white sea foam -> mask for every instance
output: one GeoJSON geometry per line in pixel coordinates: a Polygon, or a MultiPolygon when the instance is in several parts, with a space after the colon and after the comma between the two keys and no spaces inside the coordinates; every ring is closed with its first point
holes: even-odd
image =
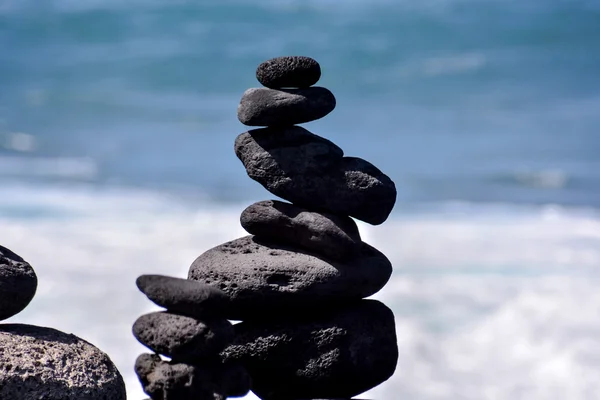
{"type": "MultiPolygon", "coordinates": [[[[379,399],[509,399],[522,398],[546,400],[593,398],[600,388],[600,295],[598,291],[600,259],[600,219],[597,214],[552,207],[513,212],[510,207],[485,209],[466,205],[410,214],[396,212],[386,224],[376,227],[359,224],[364,239],[388,255],[396,269],[390,284],[375,296],[391,307],[396,314],[400,360],[394,377],[361,397],[379,399]]],[[[53,327],[84,337],[108,353],[125,377],[130,400],[145,397],[132,369],[136,355],[146,351],[131,335],[131,324],[141,314],[157,308],[135,289],[135,278],[142,273],[158,273],[184,277],[193,259],[210,247],[246,234],[239,225],[239,214],[247,204],[225,206],[206,203],[187,205],[165,195],[137,192],[7,187],[0,199],[1,242],[30,261],[38,273],[39,287],[35,299],[25,311],[9,320],[53,327]],[[17,205],[36,212],[36,219],[10,214],[17,205]]]]}

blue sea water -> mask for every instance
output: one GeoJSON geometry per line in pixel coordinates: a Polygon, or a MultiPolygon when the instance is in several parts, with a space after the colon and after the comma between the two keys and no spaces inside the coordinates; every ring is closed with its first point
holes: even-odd
{"type": "Polygon", "coordinates": [[[135,289],[135,276],[152,272],[184,276],[194,258],[210,247],[245,234],[238,223],[239,213],[252,202],[274,197],[249,178],[233,152],[233,139],[246,128],[237,121],[236,109],[243,90],[259,85],[253,73],[260,62],[279,55],[309,55],[320,62],[323,73],[320,83],[337,96],[337,108],[325,118],[304,127],[337,143],[347,154],[368,159],[396,181],[399,202],[387,223],[377,228],[359,224],[364,239],[386,253],[396,268],[393,280],[379,295],[396,313],[401,357],[396,375],[371,394],[380,399],[587,399],[600,390],[600,299],[597,292],[600,253],[600,0],[559,0],[532,2],[486,0],[374,1],[293,0],[145,1],[0,0],[0,241],[32,262],[40,278],[40,288],[32,305],[13,320],[54,326],[77,333],[106,350],[124,373],[131,398],[143,398],[131,366],[142,349],[129,335],[135,317],[152,307],[135,289]]]}

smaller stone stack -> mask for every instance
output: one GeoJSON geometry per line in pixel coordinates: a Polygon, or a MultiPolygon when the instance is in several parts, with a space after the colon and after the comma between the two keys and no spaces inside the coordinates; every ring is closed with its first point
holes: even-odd
{"type": "MultiPolygon", "coordinates": [[[[393,312],[382,303],[365,299],[382,289],[391,276],[392,267],[385,255],[362,241],[357,226],[352,217],[377,226],[387,219],[395,203],[396,191],[394,183],[371,163],[360,158],[344,156],[343,150],[332,142],[296,125],[322,118],[335,109],[336,99],[328,89],[314,86],[322,75],[319,64],[309,57],[279,57],[262,63],[257,70],[257,80],[266,87],[247,89],[238,107],[238,119],[246,125],[265,127],[244,132],[235,139],[235,152],[251,178],[259,182],[270,192],[290,202],[271,200],[258,202],[245,209],[240,217],[242,226],[250,235],[220,245],[199,256],[190,267],[187,280],[151,275],[139,277],[137,286],[155,303],[167,309],[169,324],[145,315],[144,322],[134,324],[134,333],[139,340],[157,353],[174,357],[170,363],[152,355],[139,356],[135,368],[145,389],[154,399],[192,399],[173,395],[175,389],[188,395],[194,383],[192,366],[202,362],[192,350],[180,351],[177,357],[164,343],[187,343],[195,335],[181,328],[177,315],[186,315],[186,326],[194,327],[210,315],[217,320],[209,326],[219,326],[220,345],[231,339],[218,356],[212,367],[231,365],[250,374],[252,391],[263,400],[324,399],[347,399],[368,390],[389,378],[395,370],[398,354],[393,312]],[[233,334],[225,329],[225,319],[243,321],[233,326],[233,334]],[[172,369],[184,365],[168,376],[159,368],[172,369]],[[148,389],[160,387],[155,393],[148,389]]],[[[235,396],[223,388],[220,395],[235,396]]]]}
{"type": "Polygon", "coordinates": [[[167,309],[163,312],[155,312],[141,316],[133,324],[133,333],[139,342],[152,350],[155,354],[141,354],[135,362],[135,370],[146,393],[156,400],[221,400],[245,395],[250,390],[250,379],[245,369],[237,362],[223,363],[218,354],[233,340],[234,331],[232,325],[221,313],[229,305],[229,298],[220,290],[198,282],[160,275],[142,275],[136,281],[138,288],[157,304],[167,309]],[[170,358],[170,362],[163,360],[160,355],[170,358]]]}
{"type": "MultiPolygon", "coordinates": [[[[107,355],[89,343],[73,335],[49,328],[23,324],[9,324],[1,323],[0,328],[0,399],[29,400],[103,400],[107,399],[126,400],[125,386],[122,377],[107,355]]],[[[37,276],[31,265],[9,249],[0,246],[0,321],[13,317],[25,309],[34,297],[37,287],[37,276]]]]}

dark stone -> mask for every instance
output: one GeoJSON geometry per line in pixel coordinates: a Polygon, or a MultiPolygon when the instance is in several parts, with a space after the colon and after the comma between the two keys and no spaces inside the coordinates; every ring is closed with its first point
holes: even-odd
{"type": "Polygon", "coordinates": [[[65,333],[49,328],[20,324],[2,324],[0,330],[0,399],[39,400],[126,400],[125,384],[118,370],[107,355],[94,346],[74,335],[65,333]]]}
{"type": "Polygon", "coordinates": [[[367,244],[363,243],[353,259],[343,262],[330,260],[300,247],[271,242],[251,236],[247,236],[226,243],[209,250],[197,258],[190,268],[188,277],[217,287],[227,293],[232,299],[231,313],[227,315],[228,319],[239,320],[263,318],[275,318],[288,313],[293,309],[309,312],[318,312],[346,301],[359,299],[370,296],[380,290],[389,280],[392,270],[390,262],[383,254],[367,244]]]}
{"type": "Polygon", "coordinates": [[[193,317],[218,317],[223,316],[229,306],[230,299],[225,293],[214,287],[195,281],[179,278],[160,275],[142,275],[136,279],[137,288],[156,304],[172,312],[193,317]]]}
{"type": "Polygon", "coordinates": [[[343,150],[329,140],[314,134],[301,127],[294,126],[285,128],[264,128],[252,130],[241,134],[235,139],[234,151],[244,165],[250,176],[256,175],[262,177],[257,170],[261,168],[265,170],[265,180],[268,176],[275,183],[293,176],[305,174],[320,174],[339,165],[344,155],[343,150]]]}
{"type": "Polygon", "coordinates": [[[0,246],[0,320],[5,320],[17,314],[26,308],[35,295],[37,287],[37,277],[32,267],[19,256],[7,248],[0,246]]]}
{"type": "Polygon", "coordinates": [[[240,218],[242,227],[251,234],[261,238],[292,245],[297,245],[316,252],[332,259],[345,260],[352,256],[362,246],[359,232],[355,222],[349,217],[325,213],[312,212],[306,209],[287,203],[276,201],[261,201],[250,206],[243,211],[240,218]]]}
{"type": "Polygon", "coordinates": [[[222,319],[200,321],[190,317],[164,312],[155,312],[139,317],[133,325],[133,334],[141,343],[157,353],[167,356],[176,361],[193,361],[213,356],[225,347],[233,338],[233,327],[229,321],[222,319]]]}
{"type": "Polygon", "coordinates": [[[221,353],[224,361],[239,361],[248,371],[252,379],[252,391],[264,400],[308,398],[341,398],[355,396],[380,384],[392,376],[396,367],[398,353],[393,312],[383,304],[374,300],[363,300],[314,319],[307,318],[296,320],[292,318],[278,322],[243,322],[235,326],[236,334],[234,342],[221,353]]]}
{"type": "Polygon", "coordinates": [[[144,392],[154,399],[169,400],[224,400],[229,396],[241,397],[249,392],[251,383],[249,376],[243,367],[236,363],[193,365],[163,361],[158,355],[150,354],[141,354],[135,361],[135,371],[143,387],[144,392]]]}
{"type": "Polygon", "coordinates": [[[317,83],[321,75],[320,65],[313,58],[302,56],[285,56],[273,58],[260,64],[256,71],[257,80],[263,85],[269,88],[277,89],[282,88],[304,88],[309,87],[317,83]]]}
{"type": "Polygon", "coordinates": [[[311,87],[303,89],[284,89],[278,90],[266,88],[253,88],[246,90],[241,99],[237,112],[239,121],[246,125],[253,126],[289,126],[317,120],[324,117],[334,110],[336,103],[335,97],[328,89],[321,87],[311,87]]]}
{"type": "Polygon", "coordinates": [[[242,162],[249,176],[261,184],[272,193],[302,207],[310,209],[351,216],[374,225],[382,224],[391,212],[396,200],[396,189],[392,180],[369,162],[359,158],[341,156],[340,152],[330,151],[326,154],[324,138],[316,139],[317,135],[308,136],[305,132],[286,129],[267,128],[252,130],[239,135],[235,142],[235,153],[242,162]],[[303,150],[310,145],[311,152],[303,150]],[[286,141],[288,136],[294,140],[286,141]]]}

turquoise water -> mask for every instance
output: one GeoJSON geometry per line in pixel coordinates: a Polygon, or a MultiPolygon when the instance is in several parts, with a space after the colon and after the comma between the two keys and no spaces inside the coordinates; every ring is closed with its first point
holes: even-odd
{"type": "Polygon", "coordinates": [[[260,62],[279,55],[309,55],[320,62],[323,73],[320,83],[337,96],[337,108],[324,119],[304,125],[310,131],[333,140],[349,154],[369,160],[396,181],[399,201],[389,221],[377,228],[360,224],[362,238],[388,255],[396,271],[389,285],[378,295],[396,312],[400,358],[396,376],[363,398],[424,400],[487,399],[577,400],[595,398],[600,389],[599,338],[600,200],[600,1],[554,0],[535,2],[464,0],[408,1],[136,1],[0,1],[0,242],[33,263],[41,282],[32,306],[11,321],[48,325],[80,335],[108,352],[125,376],[131,400],[144,397],[131,366],[142,348],[129,333],[134,319],[153,308],[133,284],[142,272],[184,276],[195,257],[213,246],[243,235],[238,216],[249,203],[273,197],[248,177],[233,152],[233,139],[246,128],[236,120],[236,108],[244,89],[258,85],[253,73],[260,62]]]}

